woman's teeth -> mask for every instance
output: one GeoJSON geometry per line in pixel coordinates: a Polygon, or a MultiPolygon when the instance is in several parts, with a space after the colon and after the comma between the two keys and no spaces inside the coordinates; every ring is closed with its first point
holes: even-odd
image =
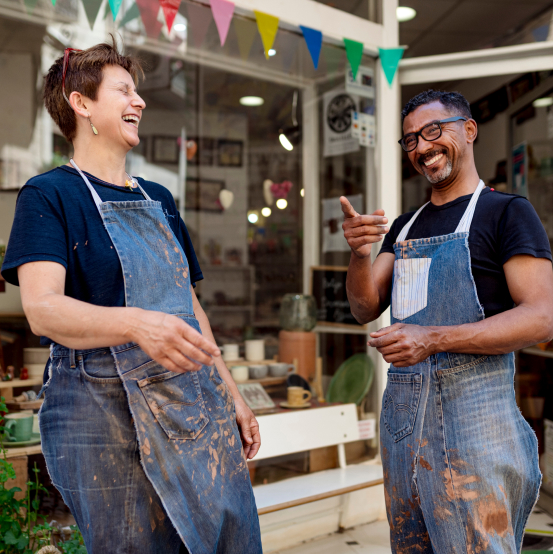
{"type": "Polygon", "coordinates": [[[427,167],[433,164],[443,157],[443,153],[441,153],[428,160],[422,163],[427,167]]]}
{"type": "Polygon", "coordinates": [[[129,123],[130,123],[136,127],[138,127],[139,122],[139,118],[137,116],[129,115],[127,116],[123,116],[123,120],[129,123]]]}

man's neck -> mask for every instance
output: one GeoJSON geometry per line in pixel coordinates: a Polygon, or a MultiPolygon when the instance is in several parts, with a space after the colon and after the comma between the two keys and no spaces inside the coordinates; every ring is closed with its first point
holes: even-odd
{"type": "Polygon", "coordinates": [[[474,192],[478,186],[480,179],[474,166],[470,171],[456,176],[451,182],[441,186],[432,186],[431,202],[435,205],[440,206],[455,200],[459,197],[474,193],[474,192]]]}

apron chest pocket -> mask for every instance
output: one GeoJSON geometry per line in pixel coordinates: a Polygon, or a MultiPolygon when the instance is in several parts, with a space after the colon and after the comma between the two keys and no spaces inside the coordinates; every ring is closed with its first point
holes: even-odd
{"type": "Polygon", "coordinates": [[[140,380],[138,384],[150,409],[158,422],[170,439],[177,440],[193,440],[199,435],[209,421],[205,408],[197,375],[193,373],[183,373],[168,372],[140,380]]]}
{"type": "Polygon", "coordinates": [[[432,258],[411,258],[409,259],[397,259],[394,264],[394,270],[392,298],[392,314],[395,319],[402,320],[407,318],[424,309],[427,305],[428,284],[430,267],[432,258]]]}
{"type": "Polygon", "coordinates": [[[406,374],[402,373],[395,374],[389,372],[387,385],[384,397],[382,411],[382,416],[385,426],[396,443],[413,432],[414,425],[421,393],[422,381],[422,374],[410,373],[406,374]]]}

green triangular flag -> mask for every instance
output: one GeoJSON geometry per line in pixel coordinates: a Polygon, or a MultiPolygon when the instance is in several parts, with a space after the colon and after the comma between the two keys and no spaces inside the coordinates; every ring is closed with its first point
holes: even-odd
{"type": "Polygon", "coordinates": [[[140,17],[140,12],[137,4],[133,3],[130,8],[126,11],[119,24],[119,28],[124,26],[131,21],[140,17]]]}
{"type": "Polygon", "coordinates": [[[390,86],[392,85],[394,77],[396,73],[399,63],[404,53],[405,48],[404,50],[403,46],[398,48],[389,48],[387,49],[379,48],[380,58],[382,69],[390,86]]]}
{"type": "Polygon", "coordinates": [[[344,41],[347,58],[350,64],[353,76],[355,80],[362,58],[363,54],[363,43],[349,39],[345,38],[344,37],[344,41]]]}
{"type": "Polygon", "coordinates": [[[27,12],[30,14],[32,14],[33,13],[35,8],[38,1],[39,0],[24,0],[24,4],[27,12]]]}
{"type": "Polygon", "coordinates": [[[122,0],[109,0],[109,4],[112,12],[113,18],[114,22],[116,18],[122,3],[122,0]]]}
{"type": "Polygon", "coordinates": [[[93,29],[98,13],[102,4],[103,0],[83,0],[83,4],[88,21],[91,29],[93,29]]]}

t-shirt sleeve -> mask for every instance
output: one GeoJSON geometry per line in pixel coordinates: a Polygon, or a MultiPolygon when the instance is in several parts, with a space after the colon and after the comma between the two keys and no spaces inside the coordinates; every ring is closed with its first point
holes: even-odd
{"type": "Polygon", "coordinates": [[[27,184],[21,190],[17,200],[14,220],[2,268],[2,275],[7,282],[19,286],[17,268],[26,263],[37,261],[50,261],[59,263],[67,269],[67,240],[65,222],[58,206],[37,187],[27,184]]]}
{"type": "Polygon", "coordinates": [[[393,222],[387,235],[384,237],[381,248],[379,252],[379,255],[383,253],[389,253],[394,254],[394,250],[393,246],[397,240],[397,237],[401,231],[404,225],[399,221],[404,217],[400,216],[393,222]]]}
{"type": "Polygon", "coordinates": [[[539,217],[531,203],[524,197],[515,197],[507,205],[500,219],[498,226],[498,236],[501,264],[505,264],[510,258],[516,255],[525,254],[540,258],[546,258],[552,261],[551,249],[548,237],[539,217]]]}
{"type": "Polygon", "coordinates": [[[186,255],[188,262],[190,273],[190,278],[192,285],[204,278],[189,234],[185,224],[179,214],[177,237],[186,255]]]}

